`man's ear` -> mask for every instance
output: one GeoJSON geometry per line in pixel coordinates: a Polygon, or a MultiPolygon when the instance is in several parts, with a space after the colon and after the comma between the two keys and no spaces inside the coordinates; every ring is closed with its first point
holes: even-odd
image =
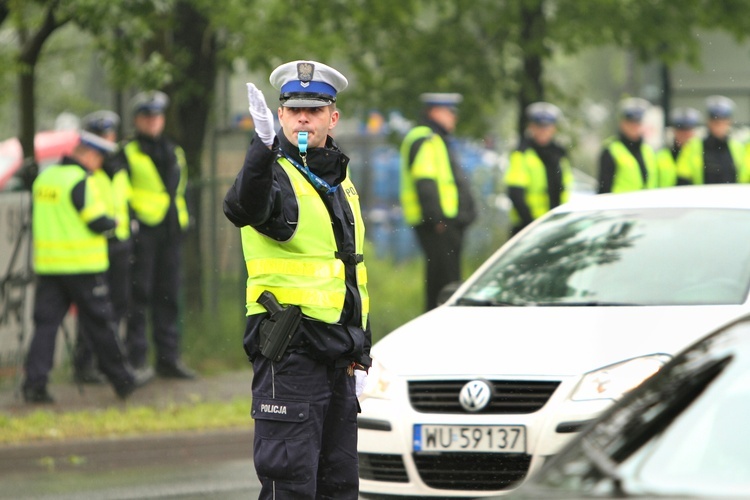
{"type": "Polygon", "coordinates": [[[335,108],[331,114],[331,117],[329,123],[328,129],[331,130],[337,125],[340,115],[339,111],[335,108]]]}

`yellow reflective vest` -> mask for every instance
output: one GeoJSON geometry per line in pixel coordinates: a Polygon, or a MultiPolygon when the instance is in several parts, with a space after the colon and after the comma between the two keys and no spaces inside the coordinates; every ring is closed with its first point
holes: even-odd
{"type": "MultiPolygon", "coordinates": [[[[530,147],[524,150],[517,150],[511,153],[509,166],[505,176],[504,181],[507,187],[516,187],[524,189],[526,202],[534,219],[538,218],[551,209],[548,188],[548,180],[545,166],[534,149],[530,147]]],[[[573,185],[574,178],[568,158],[563,157],[560,161],[562,180],[562,190],[560,194],[560,204],[568,201],[570,191],[573,185]]],[[[520,218],[515,208],[513,208],[510,215],[512,222],[516,223],[520,222],[520,218]]]]}
{"type": "MultiPolygon", "coordinates": [[[[264,307],[257,302],[258,296],[265,290],[272,292],[281,304],[297,305],[307,317],[333,324],[339,321],[343,310],[346,293],[345,263],[336,257],[337,246],[329,212],[319,194],[306,178],[286,158],[279,158],[278,163],[289,177],[297,200],[299,213],[297,227],[292,237],[286,241],[278,241],[262,234],[250,226],[241,227],[241,239],[248,275],[246,293],[247,316],[266,312],[264,307]]],[[[361,256],[364,248],[364,227],[359,204],[359,198],[353,185],[347,176],[338,189],[343,189],[355,219],[355,252],[361,256]]],[[[357,262],[356,267],[357,283],[362,303],[362,329],[366,328],[369,305],[369,298],[367,290],[367,274],[364,262],[357,262]]]]}
{"type": "Polygon", "coordinates": [[[111,179],[103,169],[93,172],[91,176],[102,196],[106,209],[107,216],[116,220],[115,236],[119,241],[124,241],[130,238],[131,231],[130,226],[129,200],[131,188],[126,169],[118,170],[111,179]]]}
{"type": "MultiPolygon", "coordinates": [[[[126,145],[124,149],[130,168],[130,181],[132,189],[131,200],[132,207],[138,220],[150,226],[156,226],[164,220],[170,205],[170,196],[152,159],[146,153],[142,152],[137,141],[133,140],[126,145]]],[[[180,225],[183,229],[187,228],[189,220],[185,198],[185,193],[187,181],[187,168],[183,150],[177,146],[175,152],[180,173],[180,178],[175,197],[175,201],[180,225]]]]}
{"type": "Polygon", "coordinates": [[[451,168],[449,152],[444,140],[428,126],[419,126],[412,129],[406,136],[401,146],[401,187],[400,196],[405,222],[411,225],[416,225],[422,222],[422,210],[416,188],[416,182],[421,179],[430,179],[436,181],[440,202],[440,207],[445,218],[456,218],[459,206],[457,185],[451,168]],[[412,164],[409,164],[410,151],[413,144],[419,139],[424,139],[412,164]]]}
{"type": "Polygon", "coordinates": [[[615,193],[657,188],[659,185],[658,173],[653,149],[648,145],[644,143],[641,146],[641,153],[645,166],[648,180],[644,181],[638,161],[628,150],[626,146],[620,141],[615,139],[611,139],[607,148],[614,159],[615,165],[615,172],[611,192],[615,193]]]}
{"type": "Polygon", "coordinates": [[[107,271],[109,264],[106,237],[92,231],[87,224],[107,214],[105,204],[93,178],[80,165],[57,165],[48,167],[35,180],[32,187],[33,211],[32,225],[34,254],[33,259],[35,273],[44,275],[75,274],[97,273],[107,271]],[[72,190],[81,180],[85,180],[85,203],[83,209],[79,211],[73,203],[72,190]]]}
{"type": "MultiPolygon", "coordinates": [[[[677,162],[677,176],[694,184],[704,184],[704,139],[699,137],[694,137],[685,144],[677,162]]],[[[744,146],[738,140],[729,138],[728,142],[729,148],[736,171],[736,182],[741,183],[750,183],[750,169],[746,161],[746,152],[744,146]]]]}
{"type": "MultiPolygon", "coordinates": [[[[656,154],[656,159],[659,183],[658,181],[659,187],[669,187],[677,185],[677,170],[676,161],[673,156],[671,147],[665,147],[658,150],[656,154]]],[[[681,152],[682,150],[678,153],[678,157],[681,152]]]]}

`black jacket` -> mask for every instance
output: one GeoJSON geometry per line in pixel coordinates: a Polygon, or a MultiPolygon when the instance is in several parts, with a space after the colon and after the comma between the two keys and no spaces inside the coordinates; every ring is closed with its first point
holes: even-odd
{"type": "MultiPolygon", "coordinates": [[[[283,154],[302,164],[298,151],[280,132],[272,149],[268,149],[256,136],[248,149],[244,164],[224,199],[224,214],[237,227],[251,226],[263,234],[279,241],[286,241],[293,235],[298,217],[298,206],[290,180],[276,160],[283,154]]],[[[334,324],[303,318],[291,349],[305,353],[320,361],[333,366],[343,366],[355,362],[367,367],[371,365],[369,354],[372,342],[369,323],[364,331],[361,327],[361,298],[357,287],[355,264],[349,262],[346,266],[346,298],[340,321],[334,324]]],[[[329,211],[340,256],[355,254],[354,219],[343,189],[338,189],[331,194],[321,193],[321,197],[329,211]]],[[[338,186],[346,176],[349,158],[340,151],[330,136],[324,148],[310,148],[307,153],[307,163],[311,171],[332,186],[338,186]]],[[[245,350],[251,362],[259,353],[259,326],[265,314],[248,316],[244,339],[245,350]]]]}

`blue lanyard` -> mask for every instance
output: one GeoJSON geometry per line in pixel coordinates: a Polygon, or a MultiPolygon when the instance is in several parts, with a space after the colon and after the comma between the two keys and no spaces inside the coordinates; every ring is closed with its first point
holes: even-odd
{"type": "Polygon", "coordinates": [[[301,165],[288,155],[282,151],[283,156],[302,173],[305,175],[317,190],[326,194],[332,194],[336,192],[338,185],[332,187],[324,180],[310,171],[306,161],[307,151],[307,132],[298,132],[298,141],[299,153],[304,165],[301,165]]]}

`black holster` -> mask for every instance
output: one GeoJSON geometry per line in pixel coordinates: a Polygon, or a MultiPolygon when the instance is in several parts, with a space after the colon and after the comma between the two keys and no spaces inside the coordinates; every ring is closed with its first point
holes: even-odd
{"type": "Polygon", "coordinates": [[[260,351],[263,356],[273,361],[279,361],[297,332],[297,328],[301,319],[301,311],[299,307],[294,305],[283,307],[271,292],[263,291],[256,301],[263,306],[270,315],[260,323],[260,351]]]}

